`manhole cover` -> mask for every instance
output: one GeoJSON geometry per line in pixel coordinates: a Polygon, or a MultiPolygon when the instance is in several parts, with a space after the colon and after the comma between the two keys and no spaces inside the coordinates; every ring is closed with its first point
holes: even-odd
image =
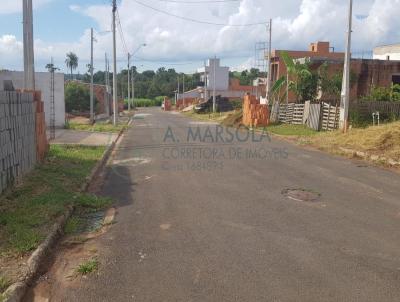
{"type": "Polygon", "coordinates": [[[309,202],[316,202],[319,200],[320,194],[316,192],[310,190],[300,189],[286,189],[282,191],[282,194],[288,198],[296,201],[309,202]]]}

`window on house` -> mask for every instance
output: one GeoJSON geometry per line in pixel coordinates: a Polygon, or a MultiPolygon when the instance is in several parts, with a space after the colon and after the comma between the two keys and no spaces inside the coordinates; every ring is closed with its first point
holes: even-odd
{"type": "Polygon", "coordinates": [[[395,84],[400,84],[400,75],[393,75],[392,78],[392,83],[395,84]]]}

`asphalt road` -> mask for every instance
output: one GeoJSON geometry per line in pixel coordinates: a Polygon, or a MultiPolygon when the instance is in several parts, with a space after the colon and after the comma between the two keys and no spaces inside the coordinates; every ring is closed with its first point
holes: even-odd
{"type": "Polygon", "coordinates": [[[157,109],[140,110],[129,131],[118,148],[113,165],[108,172],[102,193],[115,199],[119,203],[117,221],[108,233],[99,239],[103,247],[99,274],[81,282],[80,287],[68,291],[60,301],[200,301],[317,301],[354,301],[367,302],[400,301],[400,178],[398,174],[356,162],[301,148],[272,138],[256,136],[247,140],[243,131],[232,143],[230,134],[213,124],[208,125],[174,113],[165,113],[157,109]],[[284,194],[286,189],[299,189],[317,200],[305,202],[294,196],[288,197],[284,194]],[[204,141],[194,137],[198,128],[204,141]]]}

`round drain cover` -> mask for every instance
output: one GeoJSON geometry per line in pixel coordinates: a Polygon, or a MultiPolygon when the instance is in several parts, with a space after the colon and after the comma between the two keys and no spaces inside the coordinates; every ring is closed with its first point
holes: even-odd
{"type": "Polygon", "coordinates": [[[282,191],[282,194],[288,198],[296,201],[309,202],[317,202],[320,196],[320,194],[312,191],[311,190],[299,189],[286,189],[282,191]]]}

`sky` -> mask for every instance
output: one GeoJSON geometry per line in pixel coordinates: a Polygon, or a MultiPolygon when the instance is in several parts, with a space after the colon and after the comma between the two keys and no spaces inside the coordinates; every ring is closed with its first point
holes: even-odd
{"type": "MultiPolygon", "coordinates": [[[[195,72],[207,58],[216,56],[221,58],[223,65],[228,66],[233,70],[242,70],[255,66],[255,43],[266,41],[268,37],[266,22],[272,17],[272,49],[307,50],[309,43],[317,41],[330,41],[337,52],[344,49],[347,22],[348,0],[138,0],[118,0],[118,12],[122,34],[117,33],[117,70],[127,67],[127,51],[132,53],[142,45],[147,44],[133,56],[133,63],[139,70],[156,69],[160,67],[171,68],[185,72],[195,72]],[[121,36],[124,37],[126,48],[122,41],[121,36]]],[[[110,58],[112,53],[111,13],[111,0],[33,0],[34,11],[35,63],[37,71],[43,71],[53,56],[55,65],[65,72],[65,54],[71,50],[79,56],[79,72],[86,72],[90,57],[90,27],[94,28],[96,41],[94,46],[95,70],[104,70],[104,58],[106,52],[110,58]]],[[[400,43],[400,19],[398,15],[400,8],[400,0],[354,0],[353,17],[353,37],[352,50],[355,55],[370,54],[374,46],[400,43]]],[[[23,66],[22,45],[22,0],[0,0],[0,69],[21,70],[23,66]]]]}

